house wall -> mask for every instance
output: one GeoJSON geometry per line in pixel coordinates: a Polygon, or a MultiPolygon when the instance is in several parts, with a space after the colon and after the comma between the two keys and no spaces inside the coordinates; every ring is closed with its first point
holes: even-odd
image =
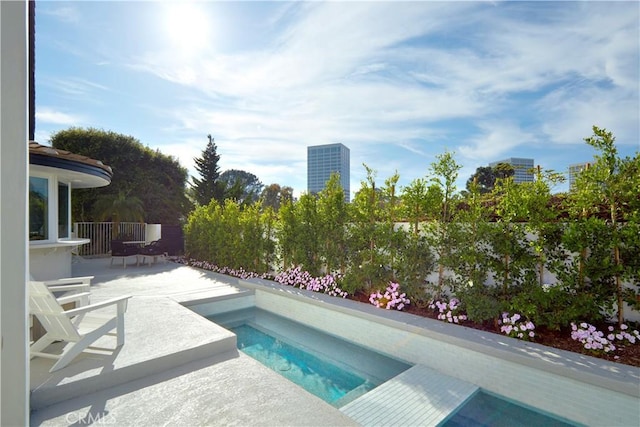
{"type": "Polygon", "coordinates": [[[0,426],[23,426],[29,424],[29,403],[28,394],[29,374],[26,283],[28,258],[27,243],[27,179],[28,171],[27,142],[28,138],[27,101],[28,84],[27,47],[27,1],[0,1],[0,99],[0,204],[2,211],[0,218],[0,319],[1,342],[0,361],[0,426]]]}
{"type": "Polygon", "coordinates": [[[29,272],[31,277],[36,280],[51,280],[68,277],[72,276],[71,268],[72,260],[72,247],[67,246],[53,247],[44,247],[40,248],[32,246],[29,251],[30,256],[29,265],[29,272]]]}

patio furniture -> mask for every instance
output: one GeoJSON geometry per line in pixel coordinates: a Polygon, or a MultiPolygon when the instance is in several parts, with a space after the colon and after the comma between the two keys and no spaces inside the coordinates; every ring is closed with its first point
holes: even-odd
{"type": "Polygon", "coordinates": [[[116,329],[117,347],[124,345],[124,316],[130,296],[125,296],[68,310],[64,310],[62,306],[66,298],[73,298],[74,294],[66,297],[56,298],[44,282],[29,281],[29,301],[30,313],[38,319],[46,331],[45,335],[30,345],[30,358],[37,356],[48,358],[59,359],[48,372],[53,372],[66,366],[78,355],[99,338],[116,329]],[[62,341],[68,343],[60,355],[42,352],[55,341],[62,341]],[[115,316],[104,313],[95,313],[95,310],[113,306],[116,310],[115,316]]]}
{"type": "Polygon", "coordinates": [[[64,304],[72,302],[76,302],[76,307],[81,306],[89,305],[90,301],[90,284],[94,276],[85,276],[81,277],[74,277],[42,281],[56,297],[57,301],[63,301],[64,304]]]}
{"type": "Polygon", "coordinates": [[[147,245],[140,249],[138,255],[138,266],[140,263],[141,258],[142,260],[142,264],[144,265],[146,259],[149,263],[149,264],[157,262],[160,257],[166,264],[167,251],[166,246],[162,239],[151,242],[147,245]]]}
{"type": "Polygon", "coordinates": [[[135,256],[136,258],[136,264],[137,262],[137,255],[140,249],[134,245],[126,245],[123,241],[119,240],[111,240],[111,265],[113,265],[114,259],[118,258],[122,259],[123,268],[126,268],[127,262],[127,258],[135,256]]]}
{"type": "MultiPolygon", "coordinates": [[[[71,309],[90,304],[90,284],[94,276],[85,276],[79,277],[65,278],[42,281],[52,292],[64,309],[71,309]]],[[[46,332],[40,323],[37,319],[33,319],[33,315],[29,315],[29,324],[31,332],[31,339],[36,340],[43,336],[46,332]]],[[[80,320],[82,316],[78,316],[76,320],[80,320]]],[[[35,280],[31,275],[29,280],[35,280]]]]}

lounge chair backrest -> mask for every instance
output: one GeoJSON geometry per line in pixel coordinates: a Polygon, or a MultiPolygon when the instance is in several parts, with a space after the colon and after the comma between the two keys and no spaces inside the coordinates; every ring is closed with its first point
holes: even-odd
{"type": "Polygon", "coordinates": [[[29,301],[31,314],[35,315],[46,330],[53,339],[75,342],[79,341],[81,337],[71,320],[65,313],[63,309],[46,285],[42,282],[34,281],[29,281],[29,301]]]}

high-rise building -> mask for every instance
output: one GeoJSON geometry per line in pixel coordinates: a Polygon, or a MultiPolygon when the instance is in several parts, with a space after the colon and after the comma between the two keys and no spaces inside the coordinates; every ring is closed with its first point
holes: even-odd
{"type": "Polygon", "coordinates": [[[524,158],[512,158],[514,157],[490,163],[489,166],[494,167],[501,163],[505,163],[511,165],[514,169],[514,183],[533,182],[534,180],[534,174],[533,170],[534,166],[534,159],[524,158]]]}
{"type": "Polygon", "coordinates": [[[346,203],[350,201],[350,151],[347,147],[340,143],[314,146],[307,147],[307,183],[309,194],[316,194],[323,190],[332,173],[338,173],[340,177],[340,183],[344,191],[346,203]]]}
{"type": "Polygon", "coordinates": [[[576,181],[576,180],[579,174],[588,167],[589,163],[590,162],[584,162],[582,163],[578,163],[570,165],[569,166],[569,186],[571,190],[575,185],[576,181]]]}

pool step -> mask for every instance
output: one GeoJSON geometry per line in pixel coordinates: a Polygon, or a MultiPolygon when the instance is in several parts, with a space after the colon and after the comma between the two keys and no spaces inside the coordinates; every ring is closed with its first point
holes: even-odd
{"type": "Polygon", "coordinates": [[[372,390],[375,386],[368,382],[363,383],[363,384],[352,390],[336,401],[331,403],[334,407],[340,408],[344,406],[367,393],[372,390]]]}
{"type": "Polygon", "coordinates": [[[479,388],[475,385],[440,373],[423,365],[416,365],[362,396],[340,408],[342,412],[363,426],[384,425],[437,425],[443,421],[454,411],[471,397],[479,388]]]}

